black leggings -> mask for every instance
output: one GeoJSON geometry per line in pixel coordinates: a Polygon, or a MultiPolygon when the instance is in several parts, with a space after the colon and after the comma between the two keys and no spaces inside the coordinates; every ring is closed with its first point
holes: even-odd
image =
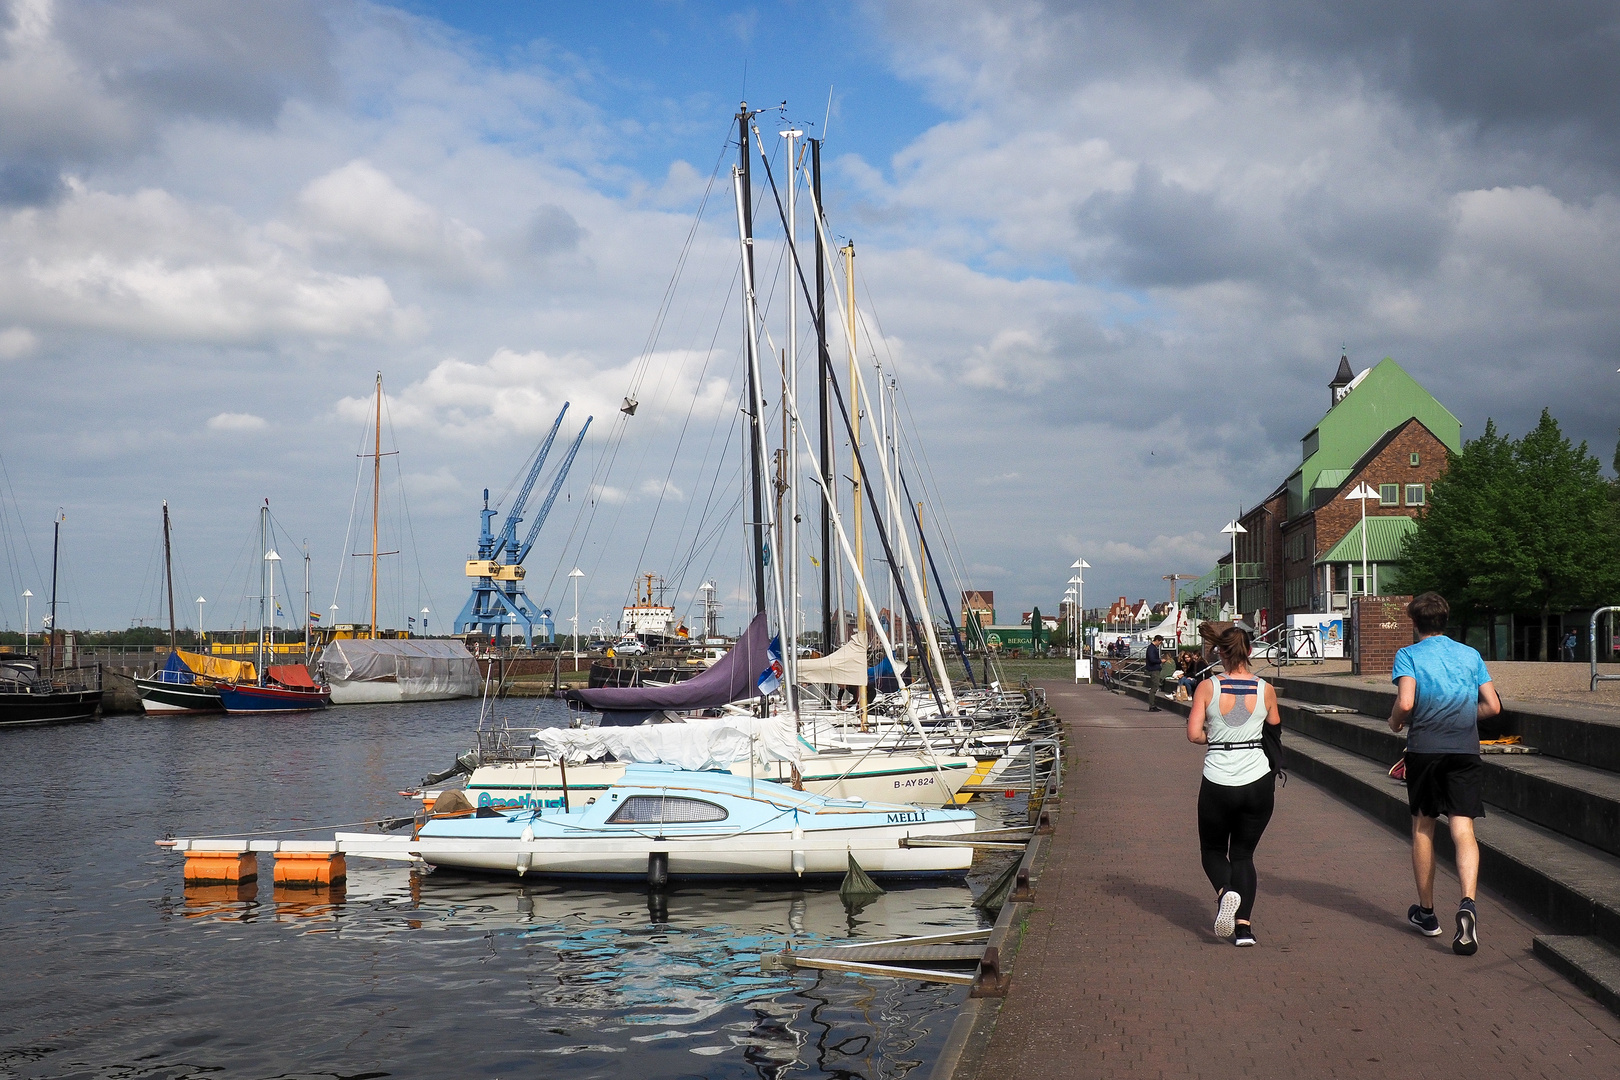
{"type": "Polygon", "coordinates": [[[1257,889],[1257,877],[1252,856],[1274,811],[1275,774],[1269,774],[1249,784],[1236,787],[1217,784],[1206,778],[1202,780],[1197,805],[1197,816],[1203,869],[1214,888],[1235,890],[1242,899],[1235,918],[1242,921],[1249,921],[1257,889]]]}

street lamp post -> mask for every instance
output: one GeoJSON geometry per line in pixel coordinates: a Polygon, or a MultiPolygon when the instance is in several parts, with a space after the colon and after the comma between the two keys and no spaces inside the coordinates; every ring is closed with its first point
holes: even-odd
{"type": "Polygon", "coordinates": [[[1361,505],[1362,590],[1362,596],[1370,595],[1366,519],[1366,504],[1368,499],[1378,499],[1379,495],[1363,481],[1352,491],[1345,496],[1346,501],[1359,501],[1361,505]]]}
{"type": "Polygon", "coordinates": [[[1231,535],[1233,592],[1232,599],[1232,608],[1234,619],[1240,618],[1238,595],[1238,566],[1236,544],[1238,535],[1246,533],[1246,529],[1235,519],[1222,528],[1221,533],[1231,535]]]}
{"type": "Polygon", "coordinates": [[[1083,662],[1082,650],[1079,639],[1083,633],[1083,570],[1091,567],[1083,558],[1077,558],[1070,566],[1076,572],[1071,579],[1076,592],[1076,624],[1075,679],[1078,683],[1083,677],[1086,682],[1091,682],[1089,661],[1083,662]]]}
{"type": "Polygon", "coordinates": [[[430,612],[429,607],[425,607],[421,609],[422,621],[422,632],[425,639],[428,635],[427,625],[430,612]]]}
{"type": "Polygon", "coordinates": [[[29,629],[31,618],[31,599],[34,594],[26,588],[22,594],[25,601],[24,639],[24,651],[27,652],[28,648],[29,629]]]}
{"type": "Polygon", "coordinates": [[[198,612],[198,617],[197,640],[199,653],[203,646],[203,605],[207,602],[204,597],[199,596],[196,601],[198,612]]]}
{"type": "Polygon", "coordinates": [[[574,609],[572,620],[573,670],[577,672],[580,655],[578,636],[579,599],[579,582],[586,575],[576,566],[568,575],[574,585],[574,609]]]}

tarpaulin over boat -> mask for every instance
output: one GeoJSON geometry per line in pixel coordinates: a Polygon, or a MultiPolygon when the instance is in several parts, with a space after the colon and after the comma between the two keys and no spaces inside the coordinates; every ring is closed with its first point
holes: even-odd
{"type": "Polygon", "coordinates": [[[737,716],[633,727],[584,728],[549,728],[537,730],[532,737],[539,748],[551,757],[575,764],[610,758],[623,762],[664,763],[691,770],[722,769],[752,756],[761,763],[788,762],[798,765],[802,748],[791,721],[785,719],[737,716]]]}
{"type": "Polygon", "coordinates": [[[267,667],[267,673],[270,679],[283,686],[293,688],[316,689],[317,685],[310,675],[306,667],[302,665],[276,665],[267,667]]]}
{"type": "Polygon", "coordinates": [[[176,659],[194,674],[239,683],[257,683],[257,674],[254,664],[180,650],[174,650],[164,670],[175,670],[176,659]]]}
{"type": "Polygon", "coordinates": [[[691,679],[670,686],[584,689],[568,691],[568,698],[604,712],[634,712],[652,710],[687,710],[712,708],[761,695],[759,678],[772,665],[768,653],[770,635],[763,613],[756,615],[735,646],[710,668],[691,679]]]}
{"type": "Polygon", "coordinates": [[[480,685],[480,673],[476,662],[460,640],[337,639],[328,644],[321,654],[320,663],[338,701],[346,683],[397,683],[398,693],[391,695],[390,700],[425,700],[478,695],[480,685]]]}
{"type": "Polygon", "coordinates": [[[810,684],[832,684],[848,686],[859,686],[867,683],[867,638],[864,631],[857,631],[843,645],[827,656],[821,658],[801,659],[797,666],[798,682],[810,684]]]}

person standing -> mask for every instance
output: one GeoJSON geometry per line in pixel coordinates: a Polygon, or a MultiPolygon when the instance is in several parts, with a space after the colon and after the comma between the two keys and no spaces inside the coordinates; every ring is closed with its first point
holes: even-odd
{"type": "Polygon", "coordinates": [[[1570,630],[1565,636],[1562,643],[1563,655],[1564,662],[1573,662],[1575,659],[1575,655],[1577,643],[1577,638],[1574,630],[1570,630]]]}
{"type": "Polygon", "coordinates": [[[1158,703],[1163,671],[1163,658],[1161,648],[1163,637],[1156,635],[1148,645],[1145,653],[1144,668],[1148,681],[1149,701],[1148,712],[1162,711],[1158,703]]]}
{"type": "Polygon", "coordinates": [[[1409,727],[1404,760],[1410,812],[1412,816],[1412,861],[1419,902],[1408,909],[1407,921],[1425,936],[1439,936],[1442,931],[1433,906],[1435,867],[1433,840],[1438,817],[1446,816],[1453,843],[1461,894],[1452,949],[1459,955],[1474,955],[1478,947],[1476,894],[1480,861],[1473,820],[1484,816],[1478,721],[1499,715],[1502,706],[1480,652],[1444,635],[1450,607],[1441,595],[1429,591],[1414,598],[1407,608],[1420,640],[1396,652],[1391,679],[1398,689],[1388,724],[1396,734],[1409,727]]]}
{"type": "Polygon", "coordinates": [[[1201,638],[1218,652],[1224,672],[1200,682],[1194,692],[1187,724],[1187,740],[1207,747],[1197,805],[1197,820],[1203,870],[1218,895],[1214,933],[1240,947],[1256,945],[1251,918],[1259,881],[1252,857],[1274,811],[1275,774],[1265,752],[1262,738],[1266,725],[1280,724],[1274,688],[1254,675],[1249,664],[1252,638],[1247,626],[1238,622],[1218,632],[1207,622],[1199,627],[1201,638]]]}

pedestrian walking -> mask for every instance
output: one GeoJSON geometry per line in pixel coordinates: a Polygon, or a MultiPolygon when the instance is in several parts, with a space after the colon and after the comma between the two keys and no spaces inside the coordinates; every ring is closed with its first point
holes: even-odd
{"type": "Polygon", "coordinates": [[[1199,627],[1201,637],[1219,653],[1224,672],[1200,682],[1194,692],[1187,727],[1188,741],[1207,746],[1197,805],[1197,819],[1203,868],[1218,897],[1214,933],[1242,947],[1255,945],[1251,917],[1259,883],[1252,857],[1274,811],[1275,773],[1263,746],[1265,726],[1280,724],[1274,688],[1254,675],[1249,664],[1253,633],[1240,621],[1218,632],[1207,622],[1199,627]]]}
{"type": "Polygon", "coordinates": [[[1577,643],[1577,637],[1574,630],[1570,630],[1564,637],[1562,643],[1563,659],[1566,663],[1575,661],[1575,655],[1577,643]]]}
{"type": "Polygon", "coordinates": [[[1162,711],[1158,703],[1163,672],[1163,659],[1161,645],[1164,639],[1157,634],[1147,646],[1144,662],[1144,670],[1148,680],[1149,702],[1148,712],[1162,711]]]}
{"type": "Polygon", "coordinates": [[[1397,733],[1409,727],[1404,761],[1410,811],[1412,816],[1412,860],[1419,902],[1408,909],[1407,921],[1425,936],[1438,937],[1442,932],[1434,907],[1434,835],[1438,817],[1447,816],[1461,892],[1452,947],[1458,955],[1474,955],[1478,947],[1476,895],[1480,862],[1473,819],[1484,816],[1478,721],[1499,715],[1502,706],[1480,653],[1444,635],[1450,607],[1441,595],[1429,591],[1416,597],[1407,607],[1420,640],[1396,652],[1391,678],[1398,688],[1388,725],[1397,733]]]}

